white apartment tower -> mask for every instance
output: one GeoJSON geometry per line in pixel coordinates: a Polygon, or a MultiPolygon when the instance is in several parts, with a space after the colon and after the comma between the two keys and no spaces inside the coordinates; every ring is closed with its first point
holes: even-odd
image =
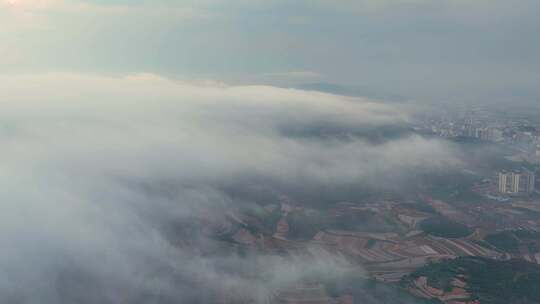
{"type": "Polygon", "coordinates": [[[503,170],[504,171],[499,172],[498,177],[499,181],[498,182],[499,193],[510,194],[529,194],[535,191],[535,175],[532,171],[525,169],[512,171],[511,172],[503,170]]]}

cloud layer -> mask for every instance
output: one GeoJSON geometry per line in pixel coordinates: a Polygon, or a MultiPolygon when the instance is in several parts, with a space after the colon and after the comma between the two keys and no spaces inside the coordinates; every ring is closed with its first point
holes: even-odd
{"type": "Polygon", "coordinates": [[[264,86],[229,86],[221,83],[176,81],[150,74],[110,77],[75,74],[44,74],[0,77],[0,133],[0,172],[1,190],[0,238],[4,249],[0,255],[0,293],[2,300],[22,303],[137,303],[176,301],[210,303],[225,295],[263,302],[277,289],[313,272],[338,275],[347,261],[314,248],[307,258],[250,255],[242,257],[224,250],[210,254],[221,245],[203,234],[204,227],[190,224],[203,219],[219,222],[227,211],[254,208],[255,202],[231,196],[225,189],[264,180],[265,186],[280,185],[303,187],[349,183],[365,187],[392,188],[407,181],[409,173],[449,168],[459,163],[452,151],[444,142],[426,139],[406,132],[391,136],[382,135],[372,136],[372,131],[391,127],[399,129],[407,124],[407,116],[401,109],[364,99],[264,86]],[[169,224],[176,225],[172,238],[191,245],[176,245],[164,231],[169,224]]]}

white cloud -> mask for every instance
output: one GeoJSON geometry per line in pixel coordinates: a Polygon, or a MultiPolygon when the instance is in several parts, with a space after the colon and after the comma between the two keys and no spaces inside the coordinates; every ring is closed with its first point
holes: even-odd
{"type": "Polygon", "coordinates": [[[343,183],[371,184],[373,176],[391,181],[400,172],[452,166],[457,160],[443,143],[418,137],[407,137],[375,145],[359,137],[346,141],[296,137],[290,130],[315,128],[319,125],[329,124],[346,130],[400,124],[408,119],[399,109],[360,98],[348,98],[319,93],[262,86],[229,86],[221,83],[174,81],[150,74],[111,77],[62,73],[40,75],[0,76],[0,168],[0,184],[0,241],[5,249],[0,254],[0,267],[11,275],[0,278],[0,298],[26,296],[29,302],[51,303],[97,301],[104,303],[132,302],[141,299],[146,292],[190,301],[190,296],[201,297],[222,290],[247,290],[246,298],[262,299],[272,290],[330,261],[305,260],[309,266],[298,268],[298,262],[269,257],[202,257],[198,250],[204,250],[206,245],[190,249],[173,247],[158,228],[169,221],[193,220],[213,213],[219,218],[225,208],[237,208],[247,202],[237,202],[226,195],[215,185],[253,176],[260,176],[294,185],[343,183]],[[230,273],[218,270],[225,265],[242,271],[230,273]],[[192,287],[196,282],[205,282],[206,290],[192,287]],[[67,285],[78,298],[64,294],[67,285]],[[257,274],[250,273],[247,280],[244,275],[251,269],[258,270],[257,274]],[[285,282],[281,274],[284,268],[288,270],[285,282]],[[77,281],[83,273],[87,281],[77,281]],[[144,190],[155,187],[164,191],[144,190]]]}

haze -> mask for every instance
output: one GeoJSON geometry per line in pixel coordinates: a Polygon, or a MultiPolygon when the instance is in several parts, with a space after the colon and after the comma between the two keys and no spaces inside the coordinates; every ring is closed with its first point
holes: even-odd
{"type": "MultiPolygon", "coordinates": [[[[535,253],[510,252],[484,242],[493,232],[540,229],[533,211],[537,199],[534,189],[526,189],[526,199],[508,198],[521,209],[500,216],[507,206],[487,207],[500,170],[515,170],[506,161],[529,166],[540,158],[540,130],[534,110],[540,100],[540,18],[540,2],[532,0],[293,0],[0,0],[0,269],[0,303],[310,303],[424,303],[422,298],[442,299],[445,295],[427,294],[419,285],[425,277],[415,272],[432,262],[467,256],[506,262],[511,257],[535,263],[535,253]],[[421,220],[456,221],[467,235],[446,238],[419,226],[421,220]],[[461,192],[483,197],[477,206],[470,197],[462,199],[461,192]]],[[[506,199],[506,193],[499,193],[497,205],[506,199]]]]}

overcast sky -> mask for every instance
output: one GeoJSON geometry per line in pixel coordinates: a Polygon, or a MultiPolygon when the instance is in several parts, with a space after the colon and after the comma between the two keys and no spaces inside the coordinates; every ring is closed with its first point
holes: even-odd
{"type": "Polygon", "coordinates": [[[154,73],[182,79],[209,79],[234,83],[261,83],[291,86],[307,83],[327,82],[358,88],[362,91],[401,95],[411,99],[444,100],[505,100],[509,98],[535,100],[540,95],[537,85],[540,80],[540,36],[539,1],[530,0],[226,0],[0,0],[0,68],[3,73],[34,73],[43,71],[109,74],[154,73]]]}

